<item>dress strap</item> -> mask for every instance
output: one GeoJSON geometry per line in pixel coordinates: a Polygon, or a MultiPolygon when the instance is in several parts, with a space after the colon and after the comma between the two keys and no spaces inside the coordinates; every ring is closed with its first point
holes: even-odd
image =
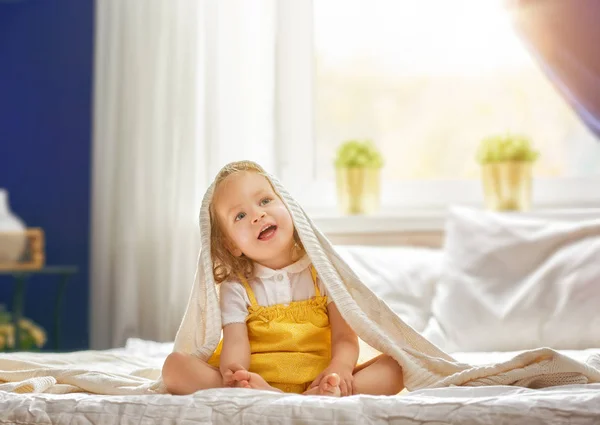
{"type": "Polygon", "coordinates": [[[255,307],[259,305],[258,304],[255,296],[253,291],[250,286],[247,280],[243,275],[239,274],[238,275],[238,276],[241,282],[244,286],[251,304],[251,306],[255,307]]]}
{"type": "Polygon", "coordinates": [[[316,297],[320,297],[321,295],[319,287],[317,283],[317,274],[316,270],[312,264],[311,263],[310,268],[311,274],[315,290],[315,295],[316,297]]]}

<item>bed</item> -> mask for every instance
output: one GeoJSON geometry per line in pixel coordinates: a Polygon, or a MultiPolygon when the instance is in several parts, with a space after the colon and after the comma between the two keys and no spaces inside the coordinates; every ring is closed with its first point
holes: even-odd
{"type": "MultiPolygon", "coordinates": [[[[281,395],[242,389],[219,389],[202,391],[189,396],[151,395],[127,396],[105,396],[75,393],[65,395],[0,393],[0,423],[37,424],[92,424],[137,423],[224,424],[240,423],[259,424],[322,423],[334,424],[416,424],[449,423],[472,424],[532,424],[541,423],[590,424],[600,422],[600,384],[554,387],[538,390],[509,386],[476,387],[457,387],[420,390],[412,393],[404,392],[395,397],[356,396],[337,400],[321,397],[310,397],[295,395],[281,395]]],[[[171,350],[172,345],[131,339],[124,348],[105,351],[104,355],[114,355],[113,359],[107,357],[104,367],[122,371],[128,367],[132,370],[143,365],[160,367],[164,358],[171,350]]],[[[505,359],[514,353],[471,353],[453,353],[458,360],[479,364],[505,359]]],[[[563,351],[576,359],[584,360],[597,350],[563,351]]]]}
{"type": "MultiPolygon", "coordinates": [[[[338,252],[379,296],[410,325],[450,353],[458,361],[473,364],[492,364],[512,357],[521,350],[551,345],[567,356],[600,368],[600,334],[595,312],[600,298],[600,272],[593,264],[600,264],[600,223],[552,224],[501,218],[472,211],[458,210],[450,214],[443,246],[442,235],[427,234],[426,243],[419,246],[375,246],[337,245],[338,252]],[[573,279],[574,263],[579,273],[573,279]],[[538,256],[524,253],[539,252],[538,256]]],[[[108,396],[83,393],[61,394],[0,392],[0,424],[66,423],[75,424],[147,423],[216,424],[246,423],[257,424],[311,423],[364,424],[524,424],[548,423],[583,424],[600,423],[600,382],[581,385],[565,385],[539,389],[507,386],[452,387],[404,391],[395,397],[356,396],[339,399],[270,393],[243,389],[218,389],[202,391],[189,396],[149,395],[108,396]]],[[[59,363],[118,373],[128,373],[154,380],[173,344],[130,339],[124,347],[110,350],[57,354],[23,353],[23,359],[42,362],[51,357],[59,363]]],[[[361,357],[374,355],[367,346],[361,346],[361,357]]]]}

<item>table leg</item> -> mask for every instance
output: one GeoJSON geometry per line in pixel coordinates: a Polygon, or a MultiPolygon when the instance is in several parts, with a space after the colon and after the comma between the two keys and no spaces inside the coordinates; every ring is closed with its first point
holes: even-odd
{"type": "Polygon", "coordinates": [[[66,273],[61,275],[61,277],[58,288],[55,306],[54,317],[54,348],[57,352],[59,350],[60,340],[60,314],[64,296],[65,290],[71,274],[66,273]]]}
{"type": "Polygon", "coordinates": [[[21,335],[20,322],[23,314],[24,304],[24,300],[26,284],[27,279],[25,275],[16,275],[15,278],[15,289],[13,297],[13,302],[12,311],[15,341],[14,348],[17,352],[21,347],[21,335]]]}

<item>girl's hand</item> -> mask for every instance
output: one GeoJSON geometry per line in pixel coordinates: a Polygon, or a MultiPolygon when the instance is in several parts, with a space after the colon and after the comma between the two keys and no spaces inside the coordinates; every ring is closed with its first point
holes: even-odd
{"type": "Polygon", "coordinates": [[[340,378],[340,390],[342,396],[348,396],[354,394],[353,380],[354,381],[353,373],[353,369],[346,366],[338,365],[332,362],[322,373],[317,376],[314,381],[310,384],[309,389],[319,386],[320,383],[324,376],[334,373],[338,374],[340,378]]]}
{"type": "Polygon", "coordinates": [[[240,364],[235,363],[230,365],[221,370],[221,373],[224,387],[237,387],[237,381],[233,377],[234,373],[239,370],[245,370],[240,364]]]}

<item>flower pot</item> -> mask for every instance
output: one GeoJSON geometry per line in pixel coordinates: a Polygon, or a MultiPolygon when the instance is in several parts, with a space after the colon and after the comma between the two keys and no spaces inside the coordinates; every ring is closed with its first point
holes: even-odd
{"type": "Polygon", "coordinates": [[[351,167],[350,168],[338,167],[336,170],[336,181],[338,202],[338,206],[341,213],[353,215],[364,214],[369,214],[378,210],[380,203],[380,168],[351,167]]]}
{"type": "Polygon", "coordinates": [[[17,262],[21,257],[26,246],[26,236],[24,223],[16,216],[11,212],[8,202],[8,194],[5,189],[0,189],[0,264],[17,262]]]}
{"type": "Polygon", "coordinates": [[[527,161],[510,161],[505,162],[491,163],[482,165],[482,177],[485,205],[487,209],[498,211],[528,211],[531,207],[532,167],[532,163],[527,161]]]}

